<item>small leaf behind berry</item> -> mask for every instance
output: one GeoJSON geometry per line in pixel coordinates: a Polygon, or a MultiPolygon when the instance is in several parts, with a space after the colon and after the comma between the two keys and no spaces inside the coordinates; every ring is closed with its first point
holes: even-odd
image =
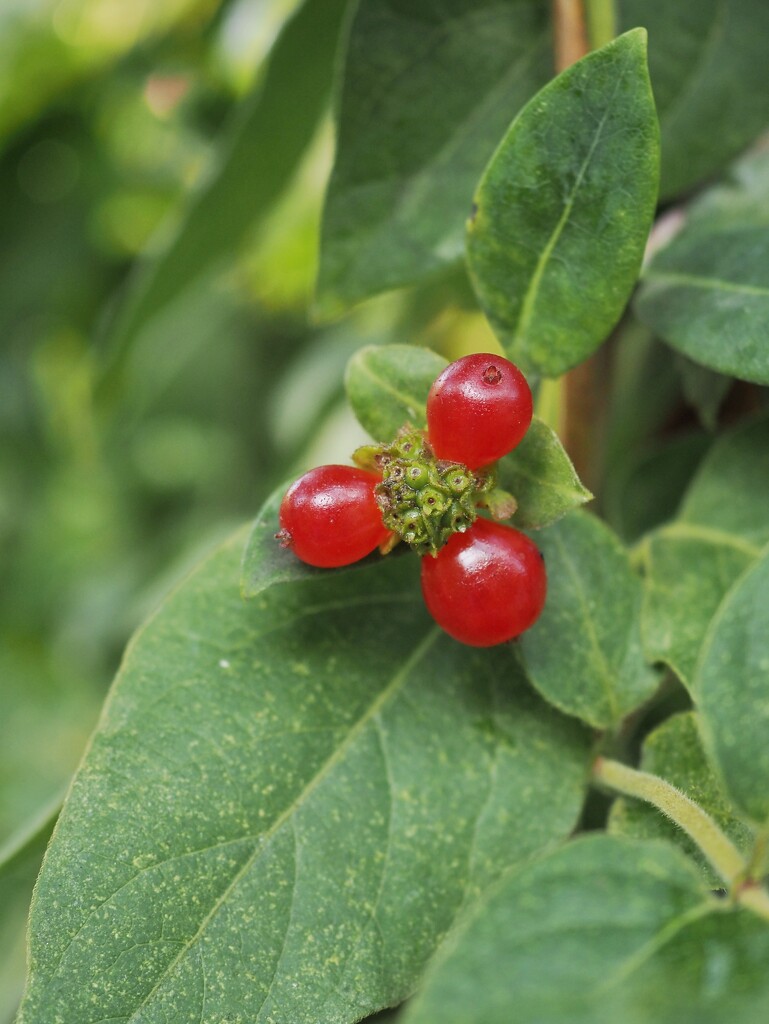
{"type": "Polygon", "coordinates": [[[535,416],[521,444],[498,463],[498,484],[515,497],[518,507],[511,524],[524,529],[535,529],[546,526],[556,521],[569,511],[591,500],[593,496],[581,483],[571,462],[556,433],[546,424],[535,416]]]}
{"type": "Polygon", "coordinates": [[[640,635],[641,580],[631,571],[626,551],[612,531],[594,516],[576,511],[536,537],[547,565],[548,593],[542,617],[520,638],[519,648],[528,676],[536,688],[558,708],[602,729],[617,725],[623,718],[649,698],[657,688],[658,676],[643,659],[640,635]]]}
{"type": "Polygon", "coordinates": [[[542,89],[517,116],[488,166],[475,196],[476,212],[468,224],[467,249],[469,270],[479,301],[510,358],[526,372],[556,377],[588,357],[605,339],[619,319],[636,282],[656,203],[659,153],[658,129],[646,64],[646,33],[636,28],[579,61],[542,89]]]}
{"type": "Polygon", "coordinates": [[[368,346],[359,350],[349,361],[345,378],[345,384],[350,405],[362,426],[376,441],[389,442],[406,422],[419,429],[426,427],[426,401],[431,384],[447,365],[446,360],[429,349],[405,345],[368,346]]]}

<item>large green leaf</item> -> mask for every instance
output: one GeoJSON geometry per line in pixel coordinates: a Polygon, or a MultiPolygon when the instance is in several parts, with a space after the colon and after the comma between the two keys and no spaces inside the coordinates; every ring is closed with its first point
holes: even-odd
{"type": "Polygon", "coordinates": [[[578,511],[536,537],[547,565],[548,591],[544,612],[536,624],[521,637],[519,647],[527,674],[539,691],[554,705],[600,729],[618,725],[622,718],[652,695],[658,684],[656,673],[644,662],[640,638],[641,582],[631,571],[625,550],[610,530],[594,517],[578,511]]]}
{"type": "Polygon", "coordinates": [[[391,560],[361,575],[346,574],[273,588],[266,599],[243,604],[236,586],[242,535],[238,535],[177,590],[133,642],[62,816],[37,888],[31,921],[31,976],[21,1016],[22,1024],[82,1024],[112,1018],[148,1023],[237,1021],[343,1024],[403,999],[458,911],[510,865],[558,841],[572,829],[582,800],[589,752],[585,733],[532,695],[507,648],[484,652],[458,646],[431,624],[419,597],[416,559],[391,560]]]}
{"type": "Polygon", "coordinates": [[[431,968],[424,987],[404,1016],[404,1024],[610,1024],[752,1024],[764,1019],[769,1001],[766,961],[769,956],[769,925],[748,912],[723,909],[705,890],[687,858],[667,844],[596,836],[581,838],[520,871],[512,872],[464,923],[431,968]]]}
{"type": "Polygon", "coordinates": [[[49,838],[61,806],[61,800],[57,800],[54,805],[46,809],[25,829],[10,840],[0,851],[0,1024],[8,1024],[15,1016],[24,985],[26,950],[26,924],[32,892],[49,838]]]}
{"type": "Polygon", "coordinates": [[[706,748],[715,763],[734,802],[752,820],[765,825],[769,819],[769,701],[767,695],[769,672],[769,552],[765,554],[737,581],[725,599],[711,625],[694,678],[694,695],[700,711],[706,748]]]}
{"type": "Polygon", "coordinates": [[[119,360],[144,328],[205,274],[225,261],[285,188],[313,134],[330,94],[334,52],[346,0],[304,0],[297,13],[286,25],[276,43],[263,79],[238,111],[225,135],[218,159],[191,198],[175,232],[166,234],[162,245],[139,266],[103,342],[114,360],[119,360]]]}
{"type": "Polygon", "coordinates": [[[468,227],[468,264],[478,298],[509,356],[526,371],[555,377],[586,358],[606,337],[620,317],[636,281],[656,202],[659,154],[657,125],[646,65],[646,36],[642,29],[628,33],[573,65],[538,93],[515,120],[487,168],[475,197],[475,210],[468,227]]]}
{"type": "Polygon", "coordinates": [[[636,304],[638,315],[670,345],[698,364],[721,373],[761,383],[769,382],[769,346],[765,340],[769,321],[769,276],[764,272],[769,253],[769,155],[762,151],[737,163],[726,182],[706,191],[689,209],[681,230],[648,266],[636,304]]]}
{"type": "Polygon", "coordinates": [[[514,114],[551,75],[549,6],[540,0],[446,0],[434,5],[360,0],[352,25],[338,108],[338,147],[324,213],[318,302],[323,313],[332,315],[379,291],[413,282],[462,257],[464,224],[478,177],[514,114]]]}
{"type": "Polygon", "coordinates": [[[728,533],[676,522],[652,534],[644,544],[643,553],[646,580],[642,617],[642,633],[645,653],[649,659],[669,665],[687,686],[691,685],[698,656],[710,622],[726,592],[743,570],[755,560],[760,549],[728,533]]]}
{"type": "Polygon", "coordinates": [[[637,314],[669,344],[696,362],[722,373],[761,384],[769,383],[769,228],[753,227],[718,230],[708,233],[683,230],[654,260],[644,276],[644,283],[636,304],[637,314]]]}
{"type": "Polygon", "coordinates": [[[763,544],[769,541],[769,520],[765,512],[769,502],[769,418],[762,417],[723,434],[706,455],[684,497],[676,519],[648,537],[641,548],[646,580],[642,619],[642,632],[647,658],[668,663],[688,686],[692,683],[695,666],[711,620],[725,594],[743,570],[757,558],[763,544]]]}
{"type": "MultiPolygon", "coordinates": [[[[753,833],[736,815],[703,751],[698,729],[696,712],[686,712],[672,716],[650,733],[644,741],[640,768],[663,778],[685,793],[710,815],[738,848],[749,854],[754,840],[753,833]]],[[[658,810],[644,801],[620,797],[613,803],[608,825],[610,833],[637,838],[664,838],[681,845],[682,849],[700,864],[709,885],[717,888],[724,884],[689,836],[658,810]]]]}
{"type": "Polygon", "coordinates": [[[643,24],[648,31],[650,73],[659,115],[662,141],[661,192],[665,198],[680,192],[715,173],[765,129],[769,119],[769,83],[763,69],[766,39],[769,34],[769,7],[761,0],[678,0],[674,3],[651,3],[647,0],[617,0],[619,23],[624,29],[643,24]]]}

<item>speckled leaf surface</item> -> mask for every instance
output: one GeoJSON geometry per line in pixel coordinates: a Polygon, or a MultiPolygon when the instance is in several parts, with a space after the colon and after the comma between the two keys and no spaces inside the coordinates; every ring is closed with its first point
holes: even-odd
{"type": "Polygon", "coordinates": [[[769,1001],[766,961],[769,956],[769,925],[749,913],[729,911],[710,898],[688,859],[667,843],[592,836],[580,839],[506,878],[448,942],[429,973],[424,988],[404,1015],[404,1024],[585,1024],[755,1024],[764,1018],[769,1001]]]}
{"type": "Polygon", "coordinates": [[[345,386],[349,402],[359,422],[375,441],[389,442],[406,422],[419,429],[426,428],[426,403],[429,390],[433,382],[448,364],[447,360],[430,350],[407,345],[389,345],[363,347],[349,360],[345,376],[345,386]]]}
{"type": "Polygon", "coordinates": [[[508,354],[526,372],[557,376],[582,361],[599,346],[619,319],[636,281],[656,202],[659,152],[657,123],[646,65],[646,34],[635,29],[573,65],[538,93],[517,117],[487,167],[475,197],[475,212],[469,223],[467,241],[468,266],[480,303],[508,354]]]}
{"type": "Polygon", "coordinates": [[[548,594],[544,610],[538,622],[520,638],[518,647],[527,673],[535,687],[554,705],[600,729],[618,725],[622,718],[652,695],[658,684],[657,674],[644,662],[640,637],[641,582],[631,570],[624,548],[609,528],[593,516],[577,511],[535,537],[544,555],[548,579],[548,594]]]}
{"type": "Polygon", "coordinates": [[[769,552],[765,551],[761,558],[739,578],[727,595],[712,622],[694,678],[694,695],[701,717],[705,747],[716,766],[733,801],[753,821],[765,825],[769,819],[769,552]]]}
{"type": "Polygon", "coordinates": [[[763,226],[716,230],[710,233],[682,231],[654,260],[644,275],[644,283],[636,304],[637,314],[669,344],[693,360],[721,373],[765,385],[769,382],[769,229],[763,226]]]}
{"type": "Polygon", "coordinates": [[[497,143],[518,110],[552,74],[549,5],[539,0],[444,0],[426,5],[404,0],[362,0],[356,6],[338,99],[338,146],[324,213],[319,284],[319,308],[330,316],[375,293],[420,280],[462,257],[464,226],[477,180],[497,143]]]}
{"type": "MultiPolygon", "coordinates": [[[[696,363],[726,375],[765,384],[769,381],[769,345],[766,340],[769,317],[769,277],[765,271],[769,254],[769,154],[760,150],[731,167],[727,180],[711,188],[689,204],[680,230],[657,254],[645,271],[635,306],[639,317],[672,347],[696,363]]],[[[769,17],[769,6],[763,16],[769,17]]]]}
{"type": "Polygon", "coordinates": [[[645,580],[642,620],[642,634],[647,658],[668,664],[689,687],[692,683],[695,667],[710,622],[724,596],[741,572],[754,562],[769,537],[769,420],[764,416],[721,435],[704,459],[684,497],[676,519],[649,536],[641,548],[645,580]]]}
{"type": "MultiPolygon", "coordinates": [[[[753,846],[753,833],[737,816],[710,764],[703,749],[697,722],[697,712],[684,712],[672,716],[651,732],[644,741],[640,766],[642,770],[662,777],[682,791],[708,813],[741,850],[748,854],[753,846]]],[[[644,801],[619,797],[612,805],[608,825],[609,833],[634,838],[663,838],[679,845],[691,858],[699,863],[708,885],[718,889],[723,883],[688,835],[658,810],[644,801]]]]}
{"type": "Polygon", "coordinates": [[[640,24],[648,30],[650,71],[661,127],[661,195],[668,198],[711,176],[764,131],[769,120],[769,82],[765,73],[765,48],[769,24],[769,6],[761,0],[678,0],[674,3],[651,3],[647,0],[617,0],[619,27],[629,29],[640,24]]]}
{"type": "Polygon", "coordinates": [[[582,728],[548,708],[528,688],[507,648],[484,652],[460,647],[432,626],[419,597],[416,559],[393,560],[364,574],[348,574],[273,588],[255,602],[243,603],[237,590],[242,533],[208,560],[171,596],[133,641],[57,827],[38,885],[31,921],[31,971],[21,1024],[96,1024],[107,1019],[140,1024],[260,1024],[342,1024],[403,999],[459,910],[478,895],[506,867],[562,839],[573,827],[582,803],[589,750],[582,728]]]}

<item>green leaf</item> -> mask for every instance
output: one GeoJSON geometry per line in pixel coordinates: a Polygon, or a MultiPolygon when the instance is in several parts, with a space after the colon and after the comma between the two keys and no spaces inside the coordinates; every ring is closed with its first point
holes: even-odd
{"type": "Polygon", "coordinates": [[[476,194],[476,209],[468,227],[468,265],[479,300],[510,358],[526,372],[556,376],[585,359],[599,346],[619,319],[636,281],[656,202],[659,151],[657,125],[646,66],[646,35],[641,29],[626,34],[573,65],[538,93],[517,117],[488,166],[476,194]]]}
{"type": "Polygon", "coordinates": [[[657,687],[657,674],[643,661],[639,625],[641,582],[630,570],[626,552],[612,532],[598,519],[578,511],[536,537],[547,565],[548,591],[544,612],[537,623],[521,637],[518,645],[528,677],[545,698],[564,711],[602,729],[617,725],[621,719],[651,696],[657,687]]]}
{"type": "Polygon", "coordinates": [[[59,822],[36,892],[31,921],[31,975],[19,1024],[78,1024],[99,1017],[151,1022],[279,1021],[342,1024],[404,999],[456,914],[509,866],[561,840],[573,829],[583,796],[590,744],[582,728],[547,708],[527,687],[508,648],[485,652],[459,646],[431,624],[419,596],[416,559],[388,561],[365,574],[346,574],[274,588],[267,599],[243,604],[237,586],[242,533],[216,553],[172,595],[134,640],[59,822]]]}
{"type": "MultiPolygon", "coordinates": [[[[304,0],[296,15],[287,23],[274,47],[265,74],[226,130],[218,163],[212,167],[189,202],[177,230],[164,240],[157,255],[149,255],[138,269],[103,342],[117,365],[143,329],[206,273],[228,258],[285,188],[310,140],[330,95],[334,53],[346,0],[304,0]]],[[[116,371],[113,363],[108,370],[109,380],[116,371]]]]}
{"type": "Polygon", "coordinates": [[[360,0],[352,24],[339,101],[337,155],[328,190],[322,235],[318,307],[330,316],[378,292],[417,281],[462,258],[464,225],[478,177],[514,114],[551,75],[549,8],[539,0],[483,0],[435,5],[383,4],[375,0],[360,0]]]}
{"type": "Polygon", "coordinates": [[[669,665],[687,686],[691,687],[695,666],[711,620],[726,592],[744,569],[754,561],[760,549],[732,534],[676,521],[651,535],[644,544],[643,551],[646,582],[642,614],[642,636],[647,659],[669,665]]]}
{"type": "Polygon", "coordinates": [[[757,823],[766,824],[769,819],[769,705],[766,698],[769,663],[769,551],[765,554],[737,581],[724,600],[711,625],[694,678],[694,695],[701,714],[705,746],[718,770],[732,799],[745,814],[757,823]]]}
{"type": "Polygon", "coordinates": [[[58,800],[0,849],[0,1022],[6,1024],[14,1018],[24,987],[26,951],[26,924],[33,887],[38,874],[46,847],[61,806],[61,800],[58,800]]]}
{"type": "MultiPolygon", "coordinates": [[[[709,814],[740,850],[749,853],[753,844],[753,833],[736,815],[705,755],[698,730],[697,712],[685,712],[671,717],[650,733],[644,741],[640,768],[661,777],[681,790],[709,814]]],[[[643,801],[619,798],[612,805],[608,826],[610,833],[635,838],[664,838],[677,844],[700,865],[708,885],[718,889],[723,883],[693,841],[658,810],[643,801]]]]}
{"type": "Polygon", "coordinates": [[[729,587],[756,558],[769,537],[766,509],[769,498],[769,417],[763,416],[721,435],[703,460],[681,503],[677,519],[648,537],[641,548],[646,578],[641,630],[648,659],[668,663],[687,686],[691,686],[695,666],[711,620],[729,587]]]}
{"type": "Polygon", "coordinates": [[[662,143],[661,194],[666,198],[683,191],[712,175],[765,130],[769,117],[769,84],[764,73],[765,44],[769,29],[769,7],[760,0],[679,0],[675,3],[650,3],[646,0],[618,0],[618,18],[623,29],[643,24],[648,31],[650,73],[660,121],[662,143]]]}
{"type": "Polygon", "coordinates": [[[708,190],[687,209],[682,228],[648,266],[636,303],[637,314],[670,345],[701,366],[733,376],[766,384],[769,373],[769,350],[765,338],[769,307],[769,277],[763,272],[769,250],[769,154],[761,151],[742,160],[731,169],[728,180],[708,190]]]}
{"type": "Polygon", "coordinates": [[[582,484],[556,433],[540,419],[534,417],[528,431],[517,448],[498,462],[498,485],[512,493],[518,502],[518,508],[511,524],[524,529],[536,529],[552,524],[569,511],[591,500],[593,496],[582,484]]]}
{"type": "Polygon", "coordinates": [[[615,464],[607,470],[603,500],[604,511],[607,521],[625,541],[635,541],[644,534],[675,516],[688,486],[712,441],[710,436],[701,431],[686,431],[636,450],[628,449],[622,461],[617,453],[615,464]]]}
{"type": "Polygon", "coordinates": [[[766,513],[769,503],[769,416],[764,416],[745,423],[722,435],[703,461],[686,495],[679,512],[679,518],[686,523],[702,527],[709,527],[733,535],[754,545],[762,545],[769,540],[769,518],[766,513]]]}
{"type": "Polygon", "coordinates": [[[385,346],[368,346],[359,350],[348,363],[345,380],[348,399],[357,418],[365,430],[377,441],[389,442],[406,422],[419,429],[426,428],[426,401],[432,383],[448,364],[446,360],[430,350],[407,345],[389,345],[385,346]]]}
{"type": "Polygon", "coordinates": [[[766,227],[753,227],[707,232],[682,230],[671,243],[657,255],[644,275],[644,282],[636,303],[637,314],[671,346],[696,362],[724,374],[761,384],[769,384],[769,232],[766,227]]]}
{"type": "Polygon", "coordinates": [[[448,941],[428,973],[424,987],[404,1015],[403,1024],[535,1024],[690,1024],[754,1024],[763,1018],[769,997],[766,961],[769,956],[769,926],[746,911],[726,910],[704,890],[687,858],[662,842],[638,842],[603,836],[583,837],[524,869],[510,873],[448,941]]]}

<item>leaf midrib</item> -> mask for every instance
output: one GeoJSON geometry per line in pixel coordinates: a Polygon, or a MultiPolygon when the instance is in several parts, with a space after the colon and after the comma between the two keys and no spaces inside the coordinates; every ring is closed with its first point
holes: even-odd
{"type": "Polygon", "coordinates": [[[743,284],[705,275],[671,271],[651,270],[644,275],[645,282],[649,284],[676,285],[704,290],[719,291],[762,298],[769,298],[769,287],[757,285],[743,284]]]}
{"type": "Polygon", "coordinates": [[[198,941],[230,895],[253,866],[261,852],[267,848],[270,840],[283,826],[309,797],[340,761],[361,733],[406,681],[412,669],[423,658],[440,634],[439,627],[433,627],[425,636],[360,718],[353,724],[345,738],[270,827],[259,836],[259,844],[236,873],[203,919],[194,935],[185,943],[176,956],[164,969],[151,990],[127,1020],[127,1024],[139,1024],[140,1018],[136,1015],[146,1009],[162,985],[198,941]]]}
{"type": "Polygon", "coordinates": [[[552,254],[570,218],[578,192],[584,179],[610,113],[614,99],[624,76],[620,75],[611,98],[607,103],[604,113],[596,129],[593,140],[569,194],[560,217],[539,257],[522,302],[520,315],[511,340],[511,345],[514,349],[525,336],[531,321],[539,294],[540,286],[552,254]]]}

